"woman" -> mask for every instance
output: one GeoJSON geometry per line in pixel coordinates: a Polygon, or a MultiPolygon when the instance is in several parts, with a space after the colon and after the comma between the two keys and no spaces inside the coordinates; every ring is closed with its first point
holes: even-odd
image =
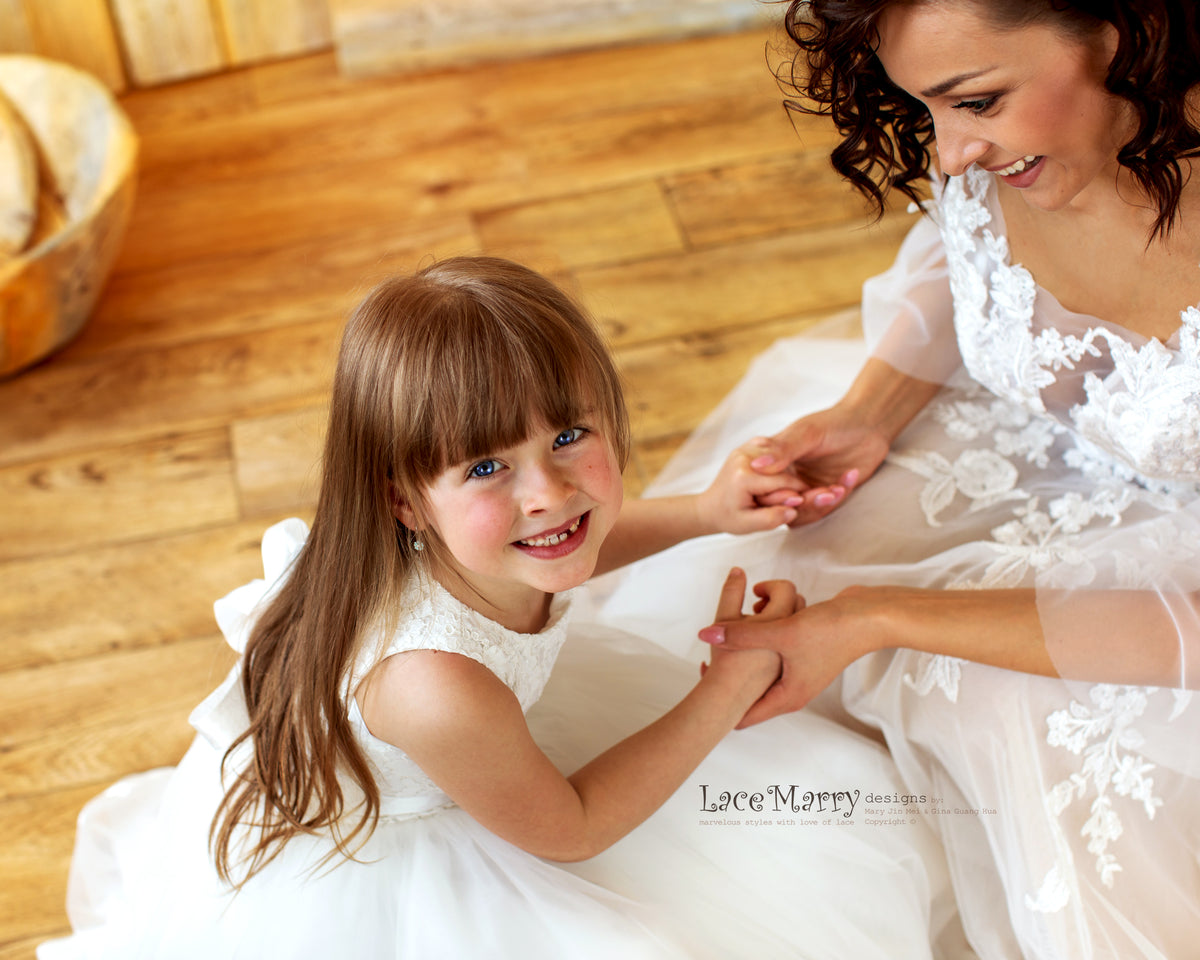
{"type": "MultiPolygon", "coordinates": [[[[770,646],[785,655],[785,674],[743,721],[748,724],[803,706],[840,676],[841,702],[854,718],[882,730],[917,807],[941,833],[966,934],[981,958],[1178,957],[1192,955],[1200,918],[1200,705],[1191,701],[1200,677],[1200,309],[1200,90],[1200,33],[1194,4],[1177,0],[978,0],[816,0],[791,3],[786,23],[800,48],[795,76],[807,109],[830,114],[843,134],[833,165],[877,203],[891,187],[916,198],[931,175],[934,197],[889,272],[864,289],[864,324],[872,353],[842,398],[765,438],[756,470],[795,473],[808,483],[799,521],[821,523],[763,541],[756,574],[794,577],[809,605],[772,625],[715,624],[700,637],[732,648],[770,646]]],[[[792,417],[815,408],[794,393],[827,366],[828,346],[810,339],[787,344],[762,359],[675,469],[676,487],[689,481],[686,464],[736,440],[724,424],[754,423],[767,405],[792,417]]],[[[745,556],[714,545],[711,565],[745,556]]],[[[619,589],[611,609],[635,615],[619,589]]],[[[702,568],[694,547],[686,568],[702,568]]]]}

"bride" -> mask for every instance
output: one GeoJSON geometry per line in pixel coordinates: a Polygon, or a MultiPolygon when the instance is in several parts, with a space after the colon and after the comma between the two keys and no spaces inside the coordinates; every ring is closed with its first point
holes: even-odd
{"type": "MultiPolygon", "coordinates": [[[[790,107],[832,115],[842,135],[833,166],[880,207],[889,188],[918,199],[929,176],[933,195],[891,269],[864,289],[863,318],[870,353],[855,376],[837,377],[855,358],[855,346],[811,337],[781,343],[764,355],[652,492],[667,494],[700,483],[722,453],[754,431],[766,434],[754,469],[792,472],[807,483],[798,529],[759,538],[752,574],[793,577],[808,605],[775,624],[714,624],[700,638],[732,648],[769,646],[785,655],[784,675],[747,716],[747,725],[804,706],[882,731],[913,803],[943,841],[965,932],[981,958],[1180,957],[1193,954],[1200,914],[1200,704],[1192,703],[1200,672],[1200,188],[1192,176],[1200,151],[1200,14],[1179,0],[1007,0],[815,0],[791,3],[786,26],[798,49],[793,79],[804,100],[790,107]]],[[[744,543],[693,544],[639,567],[639,588],[617,584],[603,612],[615,622],[695,623],[685,604],[664,600],[746,558],[744,543]]]]}

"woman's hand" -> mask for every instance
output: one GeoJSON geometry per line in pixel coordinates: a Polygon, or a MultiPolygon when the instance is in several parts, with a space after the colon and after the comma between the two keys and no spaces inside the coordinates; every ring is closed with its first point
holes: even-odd
{"type": "Polygon", "coordinates": [[[794,511],[793,526],[810,523],[823,517],[838,507],[855,487],[872,475],[887,455],[890,443],[884,434],[855,419],[850,412],[839,405],[798,419],[772,437],[757,438],[749,444],[757,449],[748,465],[764,478],[772,477],[779,481],[777,492],[758,496],[758,502],[765,506],[787,505],[794,511]]]}
{"type": "MultiPolygon", "coordinates": [[[[905,374],[876,357],[868,359],[845,395],[834,407],[800,418],[773,437],[759,439],[760,452],[751,460],[751,467],[766,476],[779,476],[787,472],[800,481],[802,494],[792,526],[812,522],[835,510],[855,487],[868,479],[884,460],[896,436],[937,393],[941,386],[905,374]]],[[[788,493],[758,497],[762,505],[776,505],[795,495],[788,484],[788,493]]]]}
{"type": "MultiPolygon", "coordinates": [[[[782,670],[777,680],[750,709],[739,724],[739,728],[749,726],[783,713],[799,710],[824,689],[852,662],[862,655],[883,645],[872,640],[876,632],[873,614],[876,609],[875,592],[867,588],[851,587],[827,601],[808,607],[800,596],[794,598],[795,613],[770,618],[741,617],[715,623],[699,632],[700,639],[714,646],[714,665],[718,654],[754,650],[772,650],[782,655],[782,670]]],[[[765,584],[755,586],[756,594],[765,584]]]]}

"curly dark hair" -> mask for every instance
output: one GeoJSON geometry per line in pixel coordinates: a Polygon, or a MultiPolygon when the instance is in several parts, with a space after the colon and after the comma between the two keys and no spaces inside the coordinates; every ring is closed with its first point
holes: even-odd
{"type": "MultiPolygon", "coordinates": [[[[776,73],[781,83],[800,97],[784,101],[788,111],[831,116],[843,140],[831,153],[832,166],[883,214],[886,193],[892,188],[917,201],[930,171],[934,126],[925,105],[891,82],[876,55],[879,17],[892,3],[922,0],[791,0],[785,16],[785,29],[798,48],[792,60],[776,73]]],[[[1174,225],[1186,177],[1179,161],[1200,155],[1200,130],[1188,112],[1187,93],[1200,82],[1200,15],[1194,0],[974,0],[983,14],[1002,29],[1051,20],[1073,34],[1087,36],[1107,23],[1115,27],[1120,40],[1104,81],[1108,91],[1131,104],[1138,124],[1134,136],[1118,151],[1118,163],[1129,169],[1159,211],[1151,236],[1165,236],[1174,225]]]]}

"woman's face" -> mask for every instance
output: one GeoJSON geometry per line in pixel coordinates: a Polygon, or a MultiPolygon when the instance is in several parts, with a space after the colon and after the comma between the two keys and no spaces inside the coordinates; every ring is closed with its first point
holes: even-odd
{"type": "Polygon", "coordinates": [[[945,174],[960,175],[974,163],[996,174],[1035,208],[1052,212],[1087,199],[1089,187],[1114,185],[1117,171],[1116,154],[1131,132],[1128,104],[1104,90],[1103,80],[1116,47],[1115,31],[1109,26],[1089,38],[1076,37],[1052,21],[1002,29],[980,14],[975,3],[960,0],[891,5],[880,19],[878,55],[891,80],[927,106],[934,122],[939,165],[945,174]]]}

